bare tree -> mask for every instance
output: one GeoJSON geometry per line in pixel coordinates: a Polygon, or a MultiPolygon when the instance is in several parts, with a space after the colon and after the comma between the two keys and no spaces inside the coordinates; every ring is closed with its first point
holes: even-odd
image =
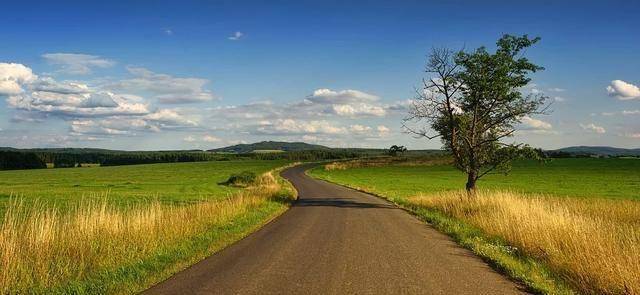
{"type": "Polygon", "coordinates": [[[525,35],[521,37],[506,35],[497,41],[498,48],[495,53],[489,53],[483,46],[470,53],[462,51],[457,52],[447,49],[433,49],[427,62],[426,71],[430,77],[422,80],[423,84],[412,104],[408,115],[404,122],[405,130],[417,136],[430,139],[441,138],[445,149],[451,152],[454,160],[455,167],[467,174],[466,190],[470,192],[475,191],[477,180],[492,172],[507,172],[513,159],[523,156],[533,156],[537,155],[528,145],[504,142],[516,132],[514,127],[525,116],[544,113],[548,106],[543,108],[546,97],[540,94],[523,95],[520,90],[530,82],[529,74],[544,69],[532,63],[523,56],[523,50],[539,41],[539,38],[530,39],[525,35]]]}

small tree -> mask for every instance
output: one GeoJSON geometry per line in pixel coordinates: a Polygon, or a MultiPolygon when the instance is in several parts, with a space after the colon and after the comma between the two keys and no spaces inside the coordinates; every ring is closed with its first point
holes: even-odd
{"type": "Polygon", "coordinates": [[[511,160],[524,155],[532,156],[536,155],[527,145],[515,143],[505,143],[504,140],[512,136],[515,131],[514,125],[527,115],[545,113],[543,107],[546,97],[540,94],[523,95],[519,90],[530,82],[529,74],[544,69],[532,63],[523,56],[523,50],[538,42],[539,38],[529,39],[526,34],[522,37],[505,35],[497,41],[497,49],[495,53],[489,53],[483,46],[472,52],[454,51],[447,49],[434,49],[429,57],[425,72],[435,76],[423,80],[423,87],[414,101],[404,125],[407,131],[418,136],[430,139],[441,138],[445,149],[452,153],[455,167],[467,174],[466,190],[470,192],[475,191],[477,180],[487,174],[494,171],[508,172],[511,160]],[[409,127],[408,122],[420,123],[426,121],[420,128],[409,127]]]}
{"type": "Polygon", "coordinates": [[[387,154],[394,157],[407,151],[407,149],[405,146],[401,146],[393,145],[388,149],[387,154]]]}

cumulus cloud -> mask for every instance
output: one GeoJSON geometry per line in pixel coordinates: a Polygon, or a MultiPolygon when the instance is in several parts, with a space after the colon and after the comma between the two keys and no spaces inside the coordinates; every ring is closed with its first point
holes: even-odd
{"type": "Polygon", "coordinates": [[[384,134],[391,132],[389,131],[391,130],[387,127],[383,125],[378,125],[380,126],[376,126],[378,127],[376,128],[379,133],[384,134]]]}
{"type": "Polygon", "coordinates": [[[183,137],[183,141],[188,142],[200,142],[198,141],[204,142],[208,142],[210,143],[215,142],[219,142],[223,141],[219,138],[211,135],[206,134],[198,138],[199,137],[193,136],[195,135],[190,135],[184,138],[183,137]]]}
{"type": "Polygon", "coordinates": [[[349,90],[335,91],[328,89],[318,89],[313,92],[313,94],[307,97],[308,100],[316,103],[327,104],[346,104],[353,103],[372,102],[377,101],[379,97],[361,91],[355,90],[349,90]]]}
{"type": "Polygon", "coordinates": [[[640,110],[623,110],[622,113],[624,115],[640,115],[640,110]]]}
{"type": "Polygon", "coordinates": [[[148,105],[140,103],[130,102],[124,97],[108,92],[99,92],[75,94],[71,94],[43,91],[34,91],[27,94],[9,96],[7,100],[7,105],[16,109],[27,111],[35,111],[55,115],[70,117],[112,116],[139,115],[143,115],[149,113],[148,105]]]}
{"type": "Polygon", "coordinates": [[[351,125],[349,128],[350,131],[356,133],[363,133],[371,131],[372,129],[371,127],[358,124],[354,124],[356,125],[351,125]]]}
{"type": "Polygon", "coordinates": [[[198,126],[198,123],[194,120],[187,117],[179,113],[175,110],[169,109],[162,109],[147,115],[143,117],[145,120],[154,122],[158,124],[163,128],[193,127],[198,126]]]}
{"type": "Polygon", "coordinates": [[[71,121],[71,128],[72,134],[97,135],[106,135],[110,136],[117,135],[135,135],[141,132],[159,132],[163,130],[185,128],[191,128],[197,126],[197,122],[186,117],[173,110],[167,109],[163,109],[147,115],[138,117],[112,117],[101,119],[80,119],[71,121]]]}
{"type": "Polygon", "coordinates": [[[306,97],[304,101],[294,106],[301,108],[305,108],[309,111],[314,110],[319,113],[329,114],[346,117],[381,117],[386,115],[386,110],[384,106],[378,102],[380,97],[357,90],[346,90],[336,91],[329,89],[317,89],[311,95],[306,97]]]}
{"type": "Polygon", "coordinates": [[[289,119],[278,119],[273,122],[269,121],[262,121],[259,126],[252,131],[258,134],[281,135],[293,135],[316,134],[342,134],[346,133],[346,128],[337,126],[327,121],[321,120],[315,120],[309,121],[289,119]]]}
{"type": "Polygon", "coordinates": [[[233,33],[233,35],[228,37],[228,39],[233,41],[237,41],[243,38],[244,37],[244,33],[240,32],[241,31],[237,31],[233,33]]]}
{"type": "Polygon", "coordinates": [[[529,117],[530,116],[525,116],[521,118],[521,122],[524,126],[525,131],[526,130],[550,130],[553,128],[551,124],[547,122],[529,117]]]}
{"type": "Polygon", "coordinates": [[[21,64],[13,63],[0,63],[0,95],[16,95],[21,93],[24,91],[22,85],[29,83],[37,79],[37,76],[33,73],[31,69],[21,64]]]}
{"type": "Polygon", "coordinates": [[[380,117],[385,115],[386,113],[385,109],[380,106],[371,105],[363,104],[347,105],[343,104],[335,105],[330,107],[330,112],[340,116],[356,117],[365,116],[376,116],[380,117]]]}
{"type": "Polygon", "coordinates": [[[220,142],[221,140],[220,138],[210,135],[204,135],[202,138],[203,141],[206,142],[220,142]]]}
{"type": "Polygon", "coordinates": [[[158,74],[144,68],[132,67],[127,67],[128,71],[135,77],[128,79],[118,81],[107,86],[108,88],[135,93],[151,93],[155,99],[162,103],[171,104],[178,104],[204,102],[215,98],[211,91],[205,89],[204,87],[210,80],[198,78],[180,78],[165,74],[158,74]]]}
{"type": "Polygon", "coordinates": [[[586,131],[599,134],[604,134],[606,131],[604,127],[598,126],[593,123],[588,123],[590,124],[579,124],[582,129],[586,131]]]}
{"type": "Polygon", "coordinates": [[[626,132],[625,137],[636,139],[640,139],[640,133],[627,133],[626,132]]]}
{"type": "Polygon", "coordinates": [[[640,88],[633,84],[620,80],[613,80],[610,85],[606,89],[610,96],[614,96],[621,100],[627,100],[636,99],[640,98],[640,88]]]}
{"type": "Polygon", "coordinates": [[[60,71],[68,74],[81,75],[89,74],[92,72],[92,68],[107,68],[112,66],[116,63],[111,60],[105,59],[98,56],[85,54],[65,53],[49,53],[41,55],[48,63],[62,67],[60,71]]]}

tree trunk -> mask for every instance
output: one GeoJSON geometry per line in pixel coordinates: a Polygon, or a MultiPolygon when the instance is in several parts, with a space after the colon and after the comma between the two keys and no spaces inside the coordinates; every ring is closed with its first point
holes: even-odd
{"type": "Polygon", "coordinates": [[[466,185],[466,189],[468,194],[471,195],[475,194],[476,187],[477,173],[476,171],[472,171],[468,173],[468,179],[466,185]]]}

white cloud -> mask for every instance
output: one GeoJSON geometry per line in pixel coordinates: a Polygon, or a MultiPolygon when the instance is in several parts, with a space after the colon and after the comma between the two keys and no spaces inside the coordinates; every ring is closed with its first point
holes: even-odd
{"type": "Polygon", "coordinates": [[[23,91],[22,85],[33,81],[37,79],[37,76],[33,73],[31,69],[21,64],[13,63],[0,63],[0,95],[16,95],[22,93],[23,91]]]}
{"type": "Polygon", "coordinates": [[[622,113],[624,115],[640,115],[640,110],[623,110],[622,113]]]}
{"type": "Polygon", "coordinates": [[[554,101],[559,102],[564,102],[567,100],[564,97],[556,96],[552,99],[554,99],[554,101]]]}
{"type": "Polygon", "coordinates": [[[524,126],[526,131],[527,130],[550,130],[554,127],[549,123],[541,120],[536,119],[526,116],[525,116],[521,118],[521,122],[524,126]]]}
{"type": "Polygon", "coordinates": [[[563,92],[566,90],[562,88],[558,88],[556,87],[554,88],[548,88],[548,91],[555,92],[563,92]]]}
{"type": "Polygon", "coordinates": [[[590,124],[579,124],[582,129],[587,131],[590,132],[601,134],[604,134],[606,131],[604,127],[598,126],[593,123],[588,123],[590,124]]]}
{"type": "Polygon", "coordinates": [[[158,74],[144,68],[128,67],[128,70],[135,78],[122,80],[106,86],[109,88],[136,93],[151,93],[155,99],[162,103],[171,104],[178,104],[204,102],[215,99],[211,91],[204,89],[204,87],[210,80],[198,78],[180,78],[165,74],[158,74]]]}
{"type": "Polygon", "coordinates": [[[371,131],[372,129],[371,127],[358,124],[354,124],[356,125],[351,125],[349,128],[350,131],[356,133],[363,133],[371,131]]]}
{"type": "Polygon", "coordinates": [[[68,94],[44,91],[34,91],[27,94],[23,94],[11,96],[7,99],[7,105],[16,109],[27,111],[35,111],[55,115],[73,117],[132,115],[143,115],[149,113],[148,106],[144,104],[132,102],[121,96],[108,92],[96,92],[76,94],[68,94]]]}
{"type": "Polygon", "coordinates": [[[41,55],[48,63],[62,67],[61,68],[61,72],[78,75],[90,74],[93,68],[107,68],[112,66],[116,63],[111,60],[105,59],[98,56],[85,54],[65,53],[49,53],[41,55]]]}
{"type": "Polygon", "coordinates": [[[109,121],[79,120],[75,120],[71,122],[71,129],[72,133],[77,135],[81,134],[88,135],[86,134],[95,135],[125,135],[130,134],[130,130],[123,130],[109,127],[109,121]]]}
{"type": "Polygon", "coordinates": [[[620,80],[613,80],[610,85],[606,89],[610,96],[614,96],[621,100],[628,100],[633,99],[640,98],[640,88],[637,86],[627,82],[620,80]]]}
{"type": "Polygon", "coordinates": [[[385,115],[386,113],[385,109],[379,106],[365,104],[359,103],[361,104],[347,105],[332,105],[330,111],[330,112],[340,116],[354,117],[367,116],[376,116],[381,117],[385,115]]]}
{"type": "Polygon", "coordinates": [[[211,135],[205,134],[207,135],[204,135],[199,139],[192,135],[186,136],[188,137],[183,138],[183,141],[188,142],[197,142],[199,141],[212,143],[210,142],[219,142],[223,141],[221,139],[211,135]]]}
{"type": "Polygon", "coordinates": [[[243,38],[245,34],[239,31],[235,31],[232,36],[228,37],[228,39],[233,41],[237,41],[243,38]]]}
{"type": "Polygon", "coordinates": [[[170,109],[162,109],[147,115],[143,117],[145,120],[155,122],[159,124],[164,128],[181,127],[194,127],[199,125],[195,120],[188,118],[174,110],[170,109]]]}
{"type": "Polygon", "coordinates": [[[390,132],[390,129],[387,127],[383,125],[378,125],[380,126],[376,126],[378,127],[376,128],[379,133],[384,133],[382,134],[390,132]]]}
{"type": "Polygon", "coordinates": [[[640,133],[627,133],[626,132],[625,137],[636,139],[640,139],[640,133]]]}
{"type": "Polygon", "coordinates": [[[171,36],[175,33],[170,29],[165,29],[164,32],[166,35],[171,36]]]}
{"type": "Polygon", "coordinates": [[[313,94],[307,97],[308,100],[316,103],[325,104],[344,104],[355,103],[372,102],[377,101],[379,97],[361,91],[355,90],[349,90],[335,91],[328,89],[318,89],[313,92],[313,94]]]}
{"type": "Polygon", "coordinates": [[[203,141],[206,142],[220,142],[221,140],[221,139],[211,135],[204,135],[202,138],[203,141]]]}
{"type": "Polygon", "coordinates": [[[264,124],[257,126],[253,132],[259,134],[282,135],[293,135],[316,134],[343,134],[346,132],[346,128],[336,126],[327,121],[321,120],[316,120],[308,121],[289,119],[279,119],[272,122],[263,122],[264,124]]]}

